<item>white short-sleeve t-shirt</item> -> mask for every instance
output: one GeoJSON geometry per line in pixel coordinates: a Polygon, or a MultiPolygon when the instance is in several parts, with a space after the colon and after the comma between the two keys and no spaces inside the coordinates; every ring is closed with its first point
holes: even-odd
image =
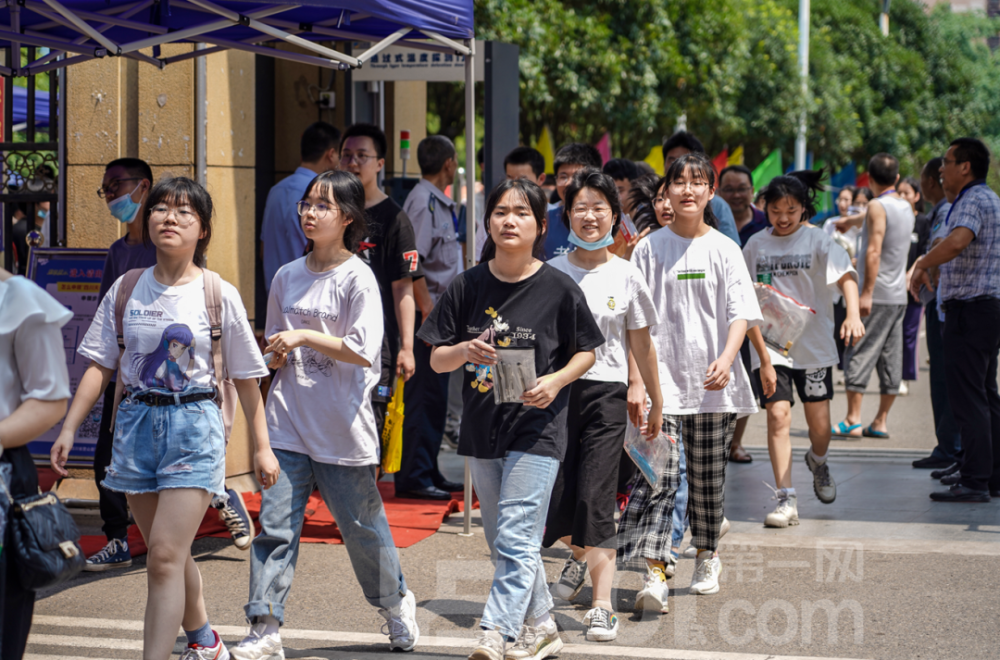
{"type": "Polygon", "coordinates": [[[594,365],[582,378],[588,380],[628,384],[628,331],[653,326],[657,321],[656,310],[648,287],[640,272],[631,263],[616,256],[598,268],[589,270],[573,265],[566,254],[546,262],[551,266],[570,276],[584,292],[588,306],[599,326],[606,343],[596,349],[596,360],[594,365]]]}
{"type": "Polygon", "coordinates": [[[698,238],[688,239],[678,236],[667,226],[639,243],[631,258],[650,287],[657,313],[658,323],[651,330],[657,355],[665,414],[679,415],[718,412],[752,414],[758,410],[746,371],[738,356],[733,362],[730,383],[723,390],[707,391],[704,386],[707,369],[722,353],[726,345],[730,325],[737,320],[746,320],[749,327],[761,324],[762,316],[739,246],[719,231],[713,229],[698,238]]]}
{"type": "MultiPolygon", "coordinates": [[[[181,286],[167,286],[155,280],[151,266],[140,277],[126,306],[123,321],[125,350],[120,363],[125,386],[135,390],[158,389],[179,393],[194,388],[210,388],[214,386],[214,366],[211,354],[211,335],[208,313],[206,308],[203,275],[181,286]]],[[[248,321],[241,297],[234,286],[221,281],[223,330],[221,346],[225,374],[221,378],[245,379],[265,377],[268,372],[248,321]]],[[[115,327],[114,306],[122,278],[118,278],[105,296],[78,350],[80,354],[107,368],[118,368],[119,350],[115,327]]]]}
{"type": "Polygon", "coordinates": [[[265,406],[271,447],[308,455],[320,463],[350,466],[378,464],[380,449],[370,395],[382,375],[380,357],[384,329],[381,300],[377,281],[371,269],[355,255],[332,270],[318,273],[308,269],[305,256],[285,265],[277,272],[270,289],[266,325],[267,336],[290,330],[310,330],[342,339],[345,346],[370,363],[368,367],[341,362],[305,346],[293,350],[275,378],[265,406]]]}
{"type": "MultiPolygon", "coordinates": [[[[846,251],[824,232],[813,227],[803,225],[790,236],[775,236],[770,228],[755,234],[743,249],[746,264],[755,279],[769,284],[780,292],[815,310],[800,339],[791,348],[787,357],[769,348],[772,364],[795,369],[813,369],[833,366],[839,361],[834,335],[833,297],[838,292],[837,282],[847,273],[857,280],[857,274],[846,251]]],[[[752,365],[755,370],[761,365],[759,357],[752,347],[752,365]]]]}

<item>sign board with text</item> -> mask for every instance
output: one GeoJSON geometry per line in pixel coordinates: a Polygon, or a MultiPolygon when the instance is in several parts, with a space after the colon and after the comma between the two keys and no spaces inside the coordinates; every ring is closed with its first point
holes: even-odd
{"type": "MultiPolygon", "coordinates": [[[[443,53],[393,45],[378,53],[360,68],[351,71],[352,80],[357,82],[374,81],[417,81],[440,82],[460,82],[465,80],[465,56],[453,52],[443,53]]],[[[477,41],[474,63],[476,81],[481,82],[485,79],[484,72],[485,47],[483,41],[477,41]]],[[[355,54],[359,54],[368,48],[359,47],[356,43],[353,48],[355,54]]]]}

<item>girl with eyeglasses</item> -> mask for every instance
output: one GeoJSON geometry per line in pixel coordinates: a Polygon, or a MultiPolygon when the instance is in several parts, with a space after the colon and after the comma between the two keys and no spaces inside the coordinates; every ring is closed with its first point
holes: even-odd
{"type": "MultiPolygon", "coordinates": [[[[652,329],[663,402],[664,431],[674,439],[683,438],[690,503],[688,507],[697,561],[690,593],[716,594],[721,566],[717,549],[723,526],[723,504],[727,460],[737,417],[757,412],[749,378],[738,356],[748,325],[758,325],[762,320],[752,283],[738,246],[712,226],[713,216],[709,203],[715,193],[715,173],[710,161],[702,153],[692,153],[675,160],[657,189],[670,200],[674,221],[639,243],[631,259],[650,287],[659,321],[652,329]]],[[[656,487],[651,488],[640,475],[633,480],[632,494],[619,524],[619,563],[625,566],[646,569],[645,584],[636,601],[639,608],[667,612],[666,566],[671,561],[672,515],[679,478],[679,456],[674,455],[656,487]]]]}
{"type": "Polygon", "coordinates": [[[317,487],[338,524],[356,576],[368,603],[379,608],[392,650],[411,651],[420,637],[415,618],[415,598],[406,586],[377,485],[380,447],[371,395],[381,376],[380,357],[383,335],[382,306],[375,274],[357,255],[367,229],[364,186],[354,174],[330,170],[312,179],[297,209],[307,242],[307,255],[278,269],[269,292],[266,326],[272,368],[277,370],[266,404],[267,427],[281,470],[277,483],[262,495],[260,518],[261,532],[252,545],[250,599],[245,608],[251,629],[231,654],[241,660],[260,660],[283,656],[279,627],[285,623],[285,609],[295,570],[305,512],[310,495],[317,487]]]}
{"type": "MultiPolygon", "coordinates": [[[[549,588],[553,596],[572,601],[582,590],[588,570],[593,584],[591,608],[584,617],[588,640],[602,642],[616,639],[619,624],[610,598],[615,572],[616,544],[615,516],[620,461],[628,417],[627,396],[630,379],[629,352],[635,355],[631,378],[649,391],[652,404],[646,433],[656,438],[662,422],[662,407],[656,359],[648,328],[657,322],[655,307],[645,281],[635,266],[609,252],[622,215],[614,179],[589,167],[577,173],[565,191],[564,222],[569,230],[569,241],[578,248],[547,263],[570,277],[579,285],[606,341],[596,350],[596,364],[570,386],[567,452],[554,486],[550,502],[543,545],[548,548],[558,539],[571,548],[573,555],[566,561],[559,580],[549,588]]],[[[638,425],[643,423],[636,409],[632,422],[638,425]]]]}
{"type": "Polygon", "coordinates": [[[76,431],[104,391],[116,367],[125,393],[115,414],[112,460],[102,485],[109,490],[123,493],[148,548],[147,571],[148,590],[143,635],[144,658],[166,659],[172,654],[178,629],[183,626],[188,642],[182,660],[228,659],[228,650],[208,622],[199,572],[190,549],[212,497],[225,498],[225,433],[218,395],[224,377],[233,380],[254,446],[254,467],[264,489],[272,487],[280,469],[269,444],[258,379],[268,374],[248,321],[241,297],[234,285],[221,281],[221,355],[225,373],[216,373],[212,349],[213,334],[206,302],[208,279],[219,277],[203,270],[211,233],[212,200],[206,190],[191,179],[179,177],[159,182],[152,188],[142,222],[143,241],[156,247],[156,265],[142,271],[122,312],[123,336],[116,333],[116,302],[127,273],[115,282],[105,297],[77,352],[92,361],[81,380],[61,432],[51,451],[52,466],[59,475],[66,476],[65,467],[76,431]]]}
{"type": "Polygon", "coordinates": [[[579,286],[568,276],[536,258],[536,251],[546,238],[546,204],[544,192],[531,181],[519,179],[502,181],[490,194],[485,205],[484,228],[489,236],[483,252],[490,258],[455,278],[417,335],[433,346],[430,365],[438,374],[465,368],[464,402],[458,454],[468,456],[474,487],[479,498],[485,534],[495,566],[493,582],[480,624],[479,640],[470,660],[538,659],[557,654],[563,643],[549,612],[553,605],[540,552],[552,487],[567,450],[570,385],[595,365],[594,350],[605,342],[579,286]],[[496,394],[513,389],[504,379],[510,368],[506,363],[498,376],[497,361],[519,359],[521,375],[533,361],[534,379],[521,376],[513,381],[527,388],[516,402],[498,402],[496,394]]]}

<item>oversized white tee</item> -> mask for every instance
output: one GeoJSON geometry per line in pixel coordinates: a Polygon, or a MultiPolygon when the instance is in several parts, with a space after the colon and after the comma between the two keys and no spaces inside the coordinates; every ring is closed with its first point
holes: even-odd
{"type": "Polygon", "coordinates": [[[568,255],[563,255],[546,262],[551,266],[570,276],[580,287],[586,298],[588,306],[605,338],[605,343],[596,349],[596,363],[582,378],[588,380],[628,384],[628,352],[629,348],[627,330],[634,330],[656,325],[657,319],[656,310],[648,287],[642,275],[633,264],[616,256],[606,263],[590,271],[571,264],[568,255]]]}
{"type": "MultiPolygon", "coordinates": [[[[120,362],[125,386],[138,390],[155,388],[180,393],[193,388],[209,388],[213,386],[214,366],[211,354],[211,330],[205,302],[204,277],[200,276],[185,285],[167,286],[155,280],[151,266],[139,278],[124,311],[123,322],[125,349],[120,362]]],[[[236,288],[226,281],[221,281],[223,334],[220,345],[225,373],[220,378],[246,379],[265,377],[268,372],[248,321],[242,300],[236,288]]],[[[109,369],[118,368],[119,349],[115,327],[115,303],[122,278],[118,278],[104,297],[77,353],[109,369]]]]}
{"type": "Polygon", "coordinates": [[[738,244],[715,229],[696,239],[685,239],[674,233],[669,225],[640,242],[631,259],[649,285],[659,321],[651,330],[657,354],[664,414],[680,415],[718,412],[737,413],[741,416],[756,413],[758,409],[745,368],[737,355],[732,365],[730,383],[723,390],[707,391],[704,385],[708,368],[724,351],[730,325],[737,320],[746,320],[749,327],[761,324],[763,318],[738,244]]]}
{"type": "Polygon", "coordinates": [[[377,281],[371,269],[354,255],[344,263],[329,271],[318,273],[308,269],[305,256],[283,266],[277,273],[270,288],[266,324],[267,337],[282,331],[310,330],[342,339],[345,346],[370,363],[368,367],[341,362],[303,345],[289,352],[288,360],[275,377],[266,404],[266,415],[271,447],[307,455],[317,462],[348,466],[364,466],[378,463],[380,449],[370,395],[381,375],[380,351],[384,332],[381,299],[377,281]]]}
{"type": "MultiPolygon", "coordinates": [[[[812,226],[800,225],[799,229],[789,236],[775,236],[772,227],[759,232],[749,239],[743,251],[747,267],[756,280],[768,283],[777,290],[814,310],[801,336],[793,345],[787,357],[769,347],[768,351],[773,365],[797,369],[813,369],[833,366],[839,361],[834,335],[833,303],[835,294],[839,292],[837,282],[847,273],[857,280],[857,273],[847,252],[826,233],[812,226]]],[[[759,368],[761,360],[751,345],[752,368],[759,368]]]]}

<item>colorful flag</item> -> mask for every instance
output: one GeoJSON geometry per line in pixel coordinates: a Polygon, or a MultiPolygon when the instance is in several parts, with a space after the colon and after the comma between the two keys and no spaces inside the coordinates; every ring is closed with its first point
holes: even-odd
{"type": "Polygon", "coordinates": [[[831,177],[830,184],[836,194],[847,185],[856,185],[857,177],[856,165],[854,161],[850,161],[849,163],[831,177]]]}
{"type": "Polygon", "coordinates": [[[744,165],[744,150],[742,145],[739,145],[729,156],[726,164],[730,166],[735,165],[744,165]]]}
{"type": "Polygon", "coordinates": [[[659,144],[652,147],[644,161],[651,166],[658,175],[664,176],[665,172],[665,166],[662,148],[659,144]]]}
{"type": "Polygon", "coordinates": [[[602,160],[602,165],[607,163],[611,159],[610,138],[610,133],[606,132],[595,146],[596,150],[601,154],[602,160]]]}
{"type": "Polygon", "coordinates": [[[717,177],[721,172],[727,166],[728,162],[728,149],[724,149],[713,159],[712,164],[716,171],[717,177]]]}
{"type": "Polygon", "coordinates": [[[543,155],[545,162],[545,172],[551,175],[554,174],[554,156],[553,141],[549,127],[547,125],[543,127],[542,132],[534,147],[543,155]]]}
{"type": "Polygon", "coordinates": [[[783,174],[781,153],[780,149],[776,149],[769,154],[752,172],[753,185],[756,190],[760,190],[765,186],[774,178],[783,174]]]}
{"type": "Polygon", "coordinates": [[[869,181],[869,174],[866,172],[858,176],[856,180],[856,186],[860,188],[861,187],[869,187],[870,182],[869,181]]]}

